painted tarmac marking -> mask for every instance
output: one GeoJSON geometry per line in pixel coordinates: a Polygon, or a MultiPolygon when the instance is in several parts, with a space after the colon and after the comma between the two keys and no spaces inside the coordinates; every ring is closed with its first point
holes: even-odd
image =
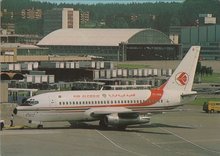
{"type": "Polygon", "coordinates": [[[129,153],[134,154],[140,156],[148,156],[145,154],[143,155],[139,153],[129,150],[119,145],[106,136],[102,133],[100,131],[96,130],[96,132],[100,134],[102,136],[108,141],[116,147],[120,149],[129,153]]]}
{"type": "Polygon", "coordinates": [[[136,133],[136,135],[142,138],[148,142],[149,142],[153,145],[157,147],[162,149],[163,148],[159,145],[153,142],[149,139],[145,137],[144,137],[138,133],[136,133]]]}
{"type": "MultiPolygon", "coordinates": [[[[184,141],[166,141],[164,142],[157,142],[158,145],[169,144],[181,144],[186,142],[184,141]]],[[[219,142],[220,140],[220,139],[205,139],[201,140],[202,139],[198,140],[195,140],[193,141],[198,143],[199,142],[206,142],[204,143],[211,142],[219,142]]]]}
{"type": "MultiPolygon", "coordinates": [[[[157,147],[163,150],[170,152],[172,152],[169,148],[165,148],[161,146],[157,143],[153,142],[149,139],[137,133],[135,134],[137,135],[148,142],[157,147]]],[[[184,153],[179,152],[175,152],[175,153],[180,155],[184,155],[184,153]]]]}
{"type": "Polygon", "coordinates": [[[1,132],[0,135],[32,135],[47,134],[57,134],[62,132],[59,131],[44,130],[9,130],[7,131],[5,130],[1,132]]]}
{"type": "Polygon", "coordinates": [[[179,138],[184,141],[189,143],[199,148],[208,152],[210,152],[220,154],[220,152],[219,151],[211,150],[202,146],[199,145],[189,140],[188,140],[185,138],[175,133],[164,128],[159,127],[161,128],[160,129],[169,133],[179,138]]]}

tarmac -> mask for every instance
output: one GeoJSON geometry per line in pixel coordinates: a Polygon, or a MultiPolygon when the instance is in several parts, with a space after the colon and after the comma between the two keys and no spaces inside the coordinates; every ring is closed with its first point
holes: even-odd
{"type": "MultiPolygon", "coordinates": [[[[203,113],[202,106],[184,105],[184,111],[165,113],[152,116],[151,123],[144,125],[130,126],[124,131],[119,131],[112,129],[104,130],[100,130],[98,126],[98,122],[94,122],[81,124],[76,127],[70,127],[69,123],[65,122],[53,123],[46,123],[43,129],[36,129],[35,125],[27,125],[27,121],[24,120],[15,116],[15,126],[11,128],[9,127],[4,128],[0,133],[1,143],[1,156],[65,156],[146,156],[220,156],[220,113],[211,114],[203,113]]],[[[10,110],[15,106],[8,105],[4,106],[1,106],[1,115],[5,120],[7,126],[9,123],[10,110]]]]}

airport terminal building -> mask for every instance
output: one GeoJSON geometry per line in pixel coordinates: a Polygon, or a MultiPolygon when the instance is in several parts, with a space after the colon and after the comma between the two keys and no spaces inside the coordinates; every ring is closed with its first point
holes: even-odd
{"type": "Polygon", "coordinates": [[[174,43],[170,40],[168,36],[161,32],[157,30],[151,29],[59,29],[49,34],[39,41],[37,45],[41,47],[45,47],[49,48],[49,54],[58,55],[89,55],[101,57],[105,60],[117,61],[118,60],[122,61],[131,60],[174,60],[179,58],[180,54],[180,45],[174,43]]]}
{"type": "Polygon", "coordinates": [[[193,45],[200,45],[201,47],[201,59],[204,60],[220,60],[220,25],[208,25],[204,26],[196,26],[190,27],[174,26],[170,28],[170,35],[172,35],[175,39],[176,37],[177,43],[178,43],[182,45],[182,50],[181,50],[183,54],[187,52],[189,48],[193,45]]]}

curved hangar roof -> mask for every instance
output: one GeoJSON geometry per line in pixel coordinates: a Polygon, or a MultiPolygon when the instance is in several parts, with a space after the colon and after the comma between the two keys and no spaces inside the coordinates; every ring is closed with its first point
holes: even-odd
{"type": "Polygon", "coordinates": [[[61,29],[54,31],[46,36],[41,40],[39,42],[37,45],[42,46],[58,46],[56,45],[65,46],[117,46],[122,42],[142,44],[171,44],[171,40],[166,35],[159,31],[152,29],[61,29]]]}

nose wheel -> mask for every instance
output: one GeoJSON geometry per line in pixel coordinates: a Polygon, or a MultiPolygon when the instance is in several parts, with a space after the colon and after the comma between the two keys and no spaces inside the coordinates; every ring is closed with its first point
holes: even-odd
{"type": "Polygon", "coordinates": [[[31,124],[33,123],[37,125],[37,129],[42,129],[43,128],[43,124],[42,123],[44,122],[38,122],[30,120],[29,119],[28,123],[31,124]]]}

